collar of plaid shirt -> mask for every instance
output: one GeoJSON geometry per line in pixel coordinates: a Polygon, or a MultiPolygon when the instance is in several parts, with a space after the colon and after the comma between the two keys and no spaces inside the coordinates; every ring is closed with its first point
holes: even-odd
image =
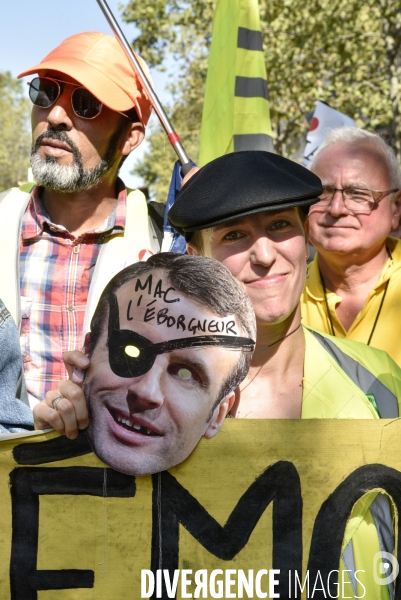
{"type": "MultiPolygon", "coordinates": [[[[42,187],[35,186],[32,191],[30,200],[22,223],[21,236],[23,241],[40,237],[45,230],[51,235],[56,235],[61,233],[72,240],[76,239],[65,227],[52,222],[44,206],[40,197],[42,187]]],[[[80,237],[90,236],[95,237],[100,233],[103,235],[111,235],[124,230],[126,214],[126,189],[121,179],[117,179],[117,185],[118,195],[116,204],[112,211],[100,229],[87,232],[80,237]]]]}

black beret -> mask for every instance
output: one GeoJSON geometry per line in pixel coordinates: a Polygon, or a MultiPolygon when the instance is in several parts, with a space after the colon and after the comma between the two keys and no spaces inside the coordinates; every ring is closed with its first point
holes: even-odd
{"type": "Polygon", "coordinates": [[[170,225],[181,234],[207,228],[243,216],[263,211],[277,211],[298,206],[307,208],[312,204],[318,201],[318,197],[322,192],[321,182],[319,178],[304,167],[279,155],[263,151],[241,151],[222,156],[208,163],[192,176],[179,193],[168,215],[170,225]]]}

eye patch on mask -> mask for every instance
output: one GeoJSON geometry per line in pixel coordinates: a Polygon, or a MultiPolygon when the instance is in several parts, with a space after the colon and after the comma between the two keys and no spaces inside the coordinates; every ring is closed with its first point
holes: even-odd
{"type": "Polygon", "coordinates": [[[187,348],[222,347],[231,350],[253,351],[255,344],[252,339],[238,336],[214,335],[195,336],[175,339],[155,344],[145,337],[131,330],[120,330],[118,302],[115,295],[111,293],[109,307],[108,342],[110,367],[116,376],[129,378],[141,376],[151,369],[158,355],[176,350],[187,348]]]}

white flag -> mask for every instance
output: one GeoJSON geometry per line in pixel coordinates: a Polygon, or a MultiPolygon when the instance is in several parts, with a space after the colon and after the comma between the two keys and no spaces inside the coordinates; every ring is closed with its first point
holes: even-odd
{"type": "Polygon", "coordinates": [[[313,156],[325,138],[329,130],[336,129],[345,126],[350,126],[355,127],[356,125],[354,120],[346,115],[330,107],[326,104],[318,100],[316,106],[307,136],[306,144],[304,152],[303,165],[309,167],[312,160],[313,156]]]}

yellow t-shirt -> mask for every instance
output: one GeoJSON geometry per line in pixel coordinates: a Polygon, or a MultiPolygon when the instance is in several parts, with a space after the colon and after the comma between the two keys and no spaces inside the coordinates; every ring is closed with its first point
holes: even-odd
{"type": "MultiPolygon", "coordinates": [[[[342,301],[341,297],[330,291],[326,290],[328,304],[336,337],[366,343],[368,342],[383,296],[388,281],[385,299],[369,346],[386,351],[400,367],[401,364],[401,240],[389,237],[387,241],[387,246],[393,256],[387,260],[378,282],[369,294],[362,309],[347,332],[339,321],[335,309],[336,305],[342,301]]],[[[332,333],[319,272],[316,256],[308,268],[309,275],[301,299],[301,307],[303,324],[307,325],[332,335],[332,333]]]]}

